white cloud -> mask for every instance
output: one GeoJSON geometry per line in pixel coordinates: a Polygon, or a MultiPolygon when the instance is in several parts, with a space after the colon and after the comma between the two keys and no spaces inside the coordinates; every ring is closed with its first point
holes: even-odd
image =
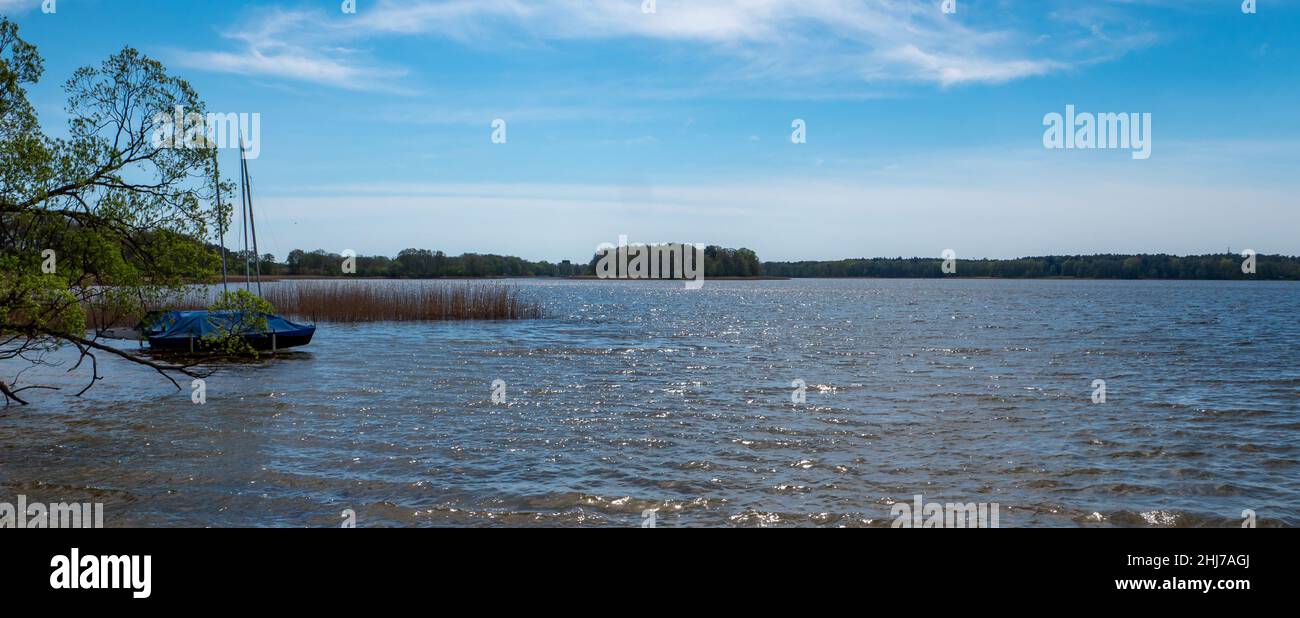
{"type": "Polygon", "coordinates": [[[1132,33],[1114,37],[1098,34],[1120,14],[1091,12],[1087,15],[1047,11],[1047,17],[1033,23],[1054,25],[1054,32],[1021,32],[942,14],[932,0],[658,0],[655,14],[642,13],[640,2],[631,0],[380,0],[351,16],[321,11],[269,9],[248,13],[245,21],[228,35],[242,50],[187,52],[181,58],[189,66],[219,71],[276,76],[348,88],[373,89],[404,74],[343,45],[396,36],[436,37],[490,52],[576,41],[642,40],[676,51],[691,45],[700,55],[714,58],[715,74],[699,76],[705,82],[790,84],[902,82],[949,86],[971,83],[999,83],[1043,74],[1151,42],[1151,38],[1132,33]]]}
{"type": "Polygon", "coordinates": [[[241,22],[222,33],[224,37],[233,41],[241,48],[236,51],[179,51],[174,58],[180,66],[217,72],[276,77],[349,89],[403,91],[393,83],[408,73],[405,69],[377,65],[361,52],[336,45],[338,37],[327,28],[319,28],[321,16],[315,12],[266,9],[249,15],[241,22]]]}
{"type": "Polygon", "coordinates": [[[890,51],[886,56],[897,61],[903,66],[917,67],[932,80],[946,86],[971,82],[1000,83],[1024,77],[1041,75],[1062,67],[1061,63],[1053,61],[1010,60],[996,61],[974,57],[926,52],[912,44],[890,51]]]}
{"type": "Polygon", "coordinates": [[[523,34],[539,41],[637,38],[676,43],[696,43],[742,62],[738,75],[783,76],[794,80],[845,70],[864,79],[932,82],[946,85],[972,81],[998,82],[1047,72],[1058,63],[1020,56],[1014,34],[994,31],[977,31],[941,14],[929,0],[660,0],[655,14],[643,14],[640,3],[621,0],[526,2],[518,0],[486,0],[415,3],[385,0],[361,19],[360,27],[378,33],[431,34],[461,40],[500,40],[505,33],[523,34]]]}
{"type": "MultiPolygon", "coordinates": [[[[268,52],[254,46],[243,53],[215,52],[181,52],[177,58],[181,65],[215,71],[249,75],[260,75],[289,78],[352,89],[383,89],[383,81],[375,79],[381,76],[374,68],[357,65],[303,53],[299,51],[268,52]]],[[[389,77],[401,76],[405,71],[384,71],[389,77]]]]}
{"type": "Polygon", "coordinates": [[[0,0],[0,13],[15,13],[36,7],[41,4],[40,0],[0,0]]]}

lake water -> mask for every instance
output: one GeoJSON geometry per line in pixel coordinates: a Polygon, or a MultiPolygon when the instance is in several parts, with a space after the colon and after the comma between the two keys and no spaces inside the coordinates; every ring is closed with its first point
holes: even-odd
{"type": "MultiPolygon", "coordinates": [[[[259,363],[227,368],[207,380],[207,403],[200,406],[152,372],[103,357],[104,380],[81,399],[70,396],[89,376],[45,368],[25,373],[22,381],[66,386],[61,392],[29,391],[33,406],[0,409],[0,501],[100,501],[109,526],[335,526],[350,508],[358,526],[543,525],[639,526],[651,508],[658,526],[889,526],[893,501],[998,503],[1002,526],[1239,526],[1243,510],[1255,510],[1260,525],[1300,525],[1300,284],[1257,282],[914,280],[798,280],[749,282],[711,281],[699,292],[668,282],[523,281],[514,285],[545,304],[547,319],[521,322],[323,325],[311,347],[259,363]],[[1092,403],[1097,379],[1106,380],[1106,403],[1092,403]],[[793,403],[796,379],[806,384],[805,403],[793,403]],[[495,380],[504,382],[504,404],[492,401],[495,380]]],[[[9,380],[19,367],[6,362],[0,368],[9,380]]]]}

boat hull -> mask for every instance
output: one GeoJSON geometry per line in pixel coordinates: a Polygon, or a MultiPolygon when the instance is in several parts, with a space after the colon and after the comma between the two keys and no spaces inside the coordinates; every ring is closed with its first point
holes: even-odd
{"type": "MultiPolygon", "coordinates": [[[[312,328],[300,331],[268,334],[244,335],[243,340],[252,348],[259,351],[272,350],[282,350],[309,345],[314,335],[316,329],[312,328]]],[[[199,351],[206,350],[209,346],[208,341],[201,338],[183,337],[149,337],[150,348],[161,350],[186,351],[199,351]]]]}
{"type": "Polygon", "coordinates": [[[303,346],[310,343],[316,331],[316,326],[295,323],[276,315],[260,314],[255,321],[240,312],[181,311],[163,313],[142,329],[152,349],[194,352],[206,352],[211,350],[215,342],[235,334],[253,349],[275,351],[303,346]]]}

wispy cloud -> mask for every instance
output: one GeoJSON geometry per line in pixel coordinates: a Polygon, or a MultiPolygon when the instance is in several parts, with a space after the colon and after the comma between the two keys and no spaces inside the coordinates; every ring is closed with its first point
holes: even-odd
{"type": "Polygon", "coordinates": [[[221,52],[180,52],[176,57],[182,66],[206,69],[219,72],[287,78],[350,89],[367,90],[400,90],[385,83],[385,78],[398,78],[405,74],[405,70],[379,70],[373,67],[316,56],[301,50],[271,51],[256,47],[252,47],[241,53],[221,52]]]}
{"type": "Polygon", "coordinates": [[[0,0],[0,13],[10,14],[24,11],[41,5],[41,0],[0,0]]]}
{"type": "Polygon", "coordinates": [[[323,10],[256,9],[225,34],[235,49],[187,51],[179,59],[190,68],[278,77],[353,89],[390,89],[408,72],[351,47],[391,37],[429,37],[456,42],[488,53],[571,42],[644,41],[678,52],[685,46],[710,59],[713,70],[698,78],[709,83],[791,85],[914,83],[948,86],[1003,82],[1040,75],[1107,57],[1151,42],[1151,37],[1140,32],[1106,30],[1109,23],[1122,23],[1115,11],[1057,9],[1033,25],[1053,24],[1052,32],[1033,31],[1024,20],[942,14],[935,0],[657,0],[655,13],[645,13],[639,0],[379,0],[348,16],[323,10]],[[1019,30],[1001,23],[1020,24],[1019,30]]]}
{"type": "Polygon", "coordinates": [[[522,35],[540,41],[635,38],[702,45],[722,57],[741,61],[736,77],[763,77],[786,80],[834,75],[872,81],[917,81],[950,85],[969,82],[997,82],[1045,73],[1062,65],[1056,60],[1026,56],[1030,38],[1013,32],[975,28],[945,14],[930,0],[660,0],[653,15],[643,12],[641,3],[616,0],[529,2],[502,0],[407,3],[386,0],[363,18],[362,28],[381,33],[432,34],[462,40],[494,41],[522,35]]]}
{"type": "Polygon", "coordinates": [[[234,51],[187,50],[177,52],[174,59],[183,67],[245,75],[276,77],[354,90],[403,91],[395,82],[408,73],[406,69],[380,65],[361,51],[341,46],[342,36],[331,27],[322,27],[324,15],[313,11],[295,11],[273,8],[258,10],[221,33],[237,47],[234,51]]]}

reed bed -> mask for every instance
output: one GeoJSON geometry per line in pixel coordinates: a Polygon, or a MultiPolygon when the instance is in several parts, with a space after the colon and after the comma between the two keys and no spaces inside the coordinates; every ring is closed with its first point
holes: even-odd
{"type": "Polygon", "coordinates": [[[348,282],[315,281],[295,281],[269,286],[264,295],[282,315],[300,320],[349,323],[388,321],[499,320],[536,319],[542,316],[541,306],[537,302],[521,298],[516,287],[494,283],[444,283],[388,281],[348,282]]]}
{"type": "MultiPolygon", "coordinates": [[[[532,319],[543,317],[540,303],[522,298],[515,287],[497,283],[454,283],[423,281],[286,281],[264,284],[264,296],[281,315],[297,320],[334,322],[501,320],[532,319]]],[[[198,310],[208,308],[219,290],[217,286],[197,286],[149,305],[145,312],[108,313],[87,307],[88,326],[96,330],[107,328],[134,328],[149,312],[168,310],[198,310]]]]}
{"type": "Polygon", "coordinates": [[[118,311],[106,310],[87,304],[83,305],[86,311],[87,327],[96,331],[108,328],[135,328],[149,313],[168,310],[198,310],[205,309],[212,303],[212,294],[204,287],[195,287],[178,294],[147,303],[144,310],[118,311]]]}

